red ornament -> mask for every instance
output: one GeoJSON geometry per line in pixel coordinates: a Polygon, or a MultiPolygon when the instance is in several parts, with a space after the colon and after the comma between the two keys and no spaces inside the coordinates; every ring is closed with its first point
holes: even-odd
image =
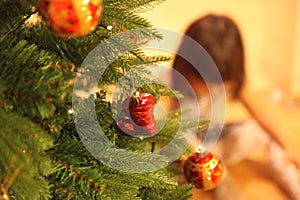
{"type": "Polygon", "coordinates": [[[215,188],[221,181],[223,176],[223,172],[224,168],[221,162],[216,156],[209,152],[202,153],[198,153],[194,152],[186,161],[184,167],[184,171],[186,179],[188,182],[194,184],[196,188],[203,190],[209,190],[215,188]]]}
{"type": "Polygon", "coordinates": [[[151,136],[155,134],[157,130],[157,124],[153,112],[155,102],[154,95],[147,93],[142,93],[134,92],[132,96],[126,99],[122,105],[122,108],[124,115],[118,120],[117,125],[120,130],[126,135],[139,136],[151,136]]]}
{"type": "Polygon", "coordinates": [[[65,38],[75,38],[87,35],[95,29],[98,25],[103,11],[103,7],[102,0],[40,0],[40,11],[48,28],[52,30],[57,36],[65,38]]]}

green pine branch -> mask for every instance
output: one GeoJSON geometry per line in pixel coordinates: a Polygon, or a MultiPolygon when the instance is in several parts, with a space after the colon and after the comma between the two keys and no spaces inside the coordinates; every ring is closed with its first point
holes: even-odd
{"type": "Polygon", "coordinates": [[[165,1],[163,0],[140,0],[124,1],[126,0],[121,1],[109,0],[105,0],[106,5],[113,6],[111,7],[116,7],[120,9],[127,10],[133,10],[136,12],[140,11],[140,12],[152,9],[159,5],[161,3],[165,1]]]}
{"type": "MultiPolygon", "coordinates": [[[[69,191],[79,191],[79,185],[83,192],[90,190],[98,190],[102,188],[102,194],[105,195],[113,194],[117,195],[123,192],[127,193],[135,188],[136,193],[142,187],[159,188],[167,189],[176,188],[176,180],[166,176],[165,174],[161,172],[137,174],[119,171],[111,168],[94,159],[94,157],[87,152],[81,142],[65,136],[62,144],[57,144],[57,146],[47,153],[56,157],[53,159],[54,167],[54,172],[52,174],[50,179],[54,182],[60,183],[60,188],[64,188],[68,187],[69,191]],[[97,187],[94,187],[96,183],[97,187]],[[72,188],[69,187],[71,184],[72,188]]],[[[60,192],[63,190],[58,190],[56,191],[60,192]]]]}
{"type": "Polygon", "coordinates": [[[194,187],[191,185],[184,185],[182,186],[177,188],[173,190],[168,190],[158,189],[152,190],[148,188],[145,188],[141,195],[143,200],[150,200],[154,199],[159,200],[175,200],[173,199],[180,200],[184,200],[188,199],[192,196],[190,192],[190,190],[194,187]]]}
{"type": "Polygon", "coordinates": [[[11,186],[8,191],[10,195],[16,199],[25,200],[29,197],[33,199],[47,199],[51,198],[49,183],[47,182],[45,177],[50,174],[51,171],[49,159],[45,156],[43,156],[45,150],[51,146],[53,141],[49,135],[40,128],[38,124],[32,123],[30,120],[10,112],[0,109],[0,158],[0,182],[2,183],[6,176],[11,177],[15,170],[19,167],[20,171],[13,181],[11,186]]]}
{"type": "MultiPolygon", "coordinates": [[[[72,105],[72,89],[76,75],[82,73],[86,73],[91,76],[106,67],[98,85],[102,89],[114,86],[128,71],[135,70],[132,75],[134,84],[143,85],[137,89],[141,92],[148,92],[154,94],[156,101],[161,97],[179,95],[174,91],[170,90],[164,85],[152,79],[150,71],[141,66],[147,65],[155,67],[158,63],[171,60],[165,56],[147,56],[139,47],[154,39],[161,39],[162,35],[147,20],[137,14],[153,8],[163,1],[159,0],[136,0],[130,1],[104,0],[104,11],[101,22],[94,32],[84,37],[73,39],[61,39],[50,31],[43,22],[30,27],[25,22],[35,13],[39,11],[38,0],[19,1],[15,0],[0,0],[0,147],[0,184],[5,180],[5,175],[11,175],[10,171],[18,173],[8,191],[9,195],[12,199],[151,199],[187,199],[190,194],[190,186],[179,187],[175,178],[166,168],[157,171],[142,173],[127,173],[156,168],[158,166],[166,166],[168,161],[167,156],[151,153],[151,145],[155,142],[156,148],[161,147],[170,141],[178,130],[179,122],[177,116],[170,114],[166,122],[172,125],[165,125],[158,135],[147,139],[133,138],[122,135],[115,126],[118,107],[123,102],[116,102],[117,108],[113,107],[109,99],[110,90],[105,98],[95,100],[93,96],[86,102],[79,102],[77,106],[72,105]],[[106,60],[95,64],[91,72],[81,71],[81,65],[89,53],[100,44],[104,44],[105,48],[103,56],[106,60]],[[93,110],[88,110],[85,103],[95,103],[98,123],[103,128],[106,140],[102,134],[102,139],[98,140],[101,133],[97,127],[93,126],[93,122],[86,120],[93,110]],[[125,166],[130,166],[121,171],[111,168],[112,165],[125,166]],[[90,149],[82,144],[88,139],[92,140],[90,149]],[[82,115],[82,119],[72,120],[75,115],[82,115]],[[68,113],[68,109],[74,109],[74,115],[68,113]],[[107,24],[114,27],[110,30],[106,29],[107,24]],[[78,126],[76,130],[75,121],[78,126]]],[[[185,147],[184,139],[178,138],[177,148],[185,147]]],[[[194,123],[187,121],[183,127],[187,128],[194,123]]],[[[124,85],[132,84],[125,81],[124,85]]],[[[121,87],[121,91],[127,89],[121,87]]]]}

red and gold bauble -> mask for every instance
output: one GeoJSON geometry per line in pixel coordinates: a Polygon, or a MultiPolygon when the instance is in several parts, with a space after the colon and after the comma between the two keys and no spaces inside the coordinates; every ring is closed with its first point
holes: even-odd
{"type": "Polygon", "coordinates": [[[117,125],[120,131],[126,135],[139,136],[151,136],[155,134],[157,130],[157,124],[153,113],[155,102],[154,96],[149,93],[144,93],[134,92],[132,96],[126,99],[122,105],[122,110],[124,115],[118,120],[117,125]]]}
{"type": "Polygon", "coordinates": [[[184,171],[186,180],[190,183],[194,184],[196,188],[203,190],[210,190],[216,187],[222,180],[224,167],[223,167],[222,163],[216,156],[209,152],[200,153],[194,152],[186,161],[184,167],[184,171]]]}
{"type": "Polygon", "coordinates": [[[75,38],[87,35],[95,29],[98,25],[103,12],[103,5],[102,0],[40,0],[40,11],[47,26],[51,30],[58,36],[64,38],[75,38]]]}

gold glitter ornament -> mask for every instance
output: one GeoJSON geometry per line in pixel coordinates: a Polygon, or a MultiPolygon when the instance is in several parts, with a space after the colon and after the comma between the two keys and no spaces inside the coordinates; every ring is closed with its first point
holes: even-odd
{"type": "Polygon", "coordinates": [[[95,30],[99,23],[101,17],[103,13],[103,4],[102,0],[40,0],[40,12],[48,28],[55,34],[60,37],[65,38],[76,38],[88,35],[90,33],[95,30]]]}

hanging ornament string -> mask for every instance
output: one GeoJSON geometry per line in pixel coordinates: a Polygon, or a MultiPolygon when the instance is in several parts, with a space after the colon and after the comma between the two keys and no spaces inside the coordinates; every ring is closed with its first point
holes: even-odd
{"type": "Polygon", "coordinates": [[[25,24],[26,28],[30,29],[31,28],[36,25],[37,25],[42,22],[42,17],[37,10],[35,6],[32,6],[31,9],[31,13],[28,13],[30,14],[24,16],[22,20],[14,25],[11,30],[9,30],[3,35],[6,37],[11,34],[25,24]]]}
{"type": "Polygon", "coordinates": [[[197,146],[196,150],[195,150],[199,157],[202,157],[205,151],[205,148],[203,146],[203,133],[201,125],[200,127],[199,125],[196,137],[197,141],[197,146]]]}
{"type": "Polygon", "coordinates": [[[25,22],[31,18],[31,17],[37,15],[35,14],[39,14],[37,12],[33,12],[29,14],[30,15],[24,16],[24,17],[19,23],[15,24],[11,30],[7,31],[4,35],[6,37],[11,34],[15,31],[19,29],[24,23],[25,22]]]}

